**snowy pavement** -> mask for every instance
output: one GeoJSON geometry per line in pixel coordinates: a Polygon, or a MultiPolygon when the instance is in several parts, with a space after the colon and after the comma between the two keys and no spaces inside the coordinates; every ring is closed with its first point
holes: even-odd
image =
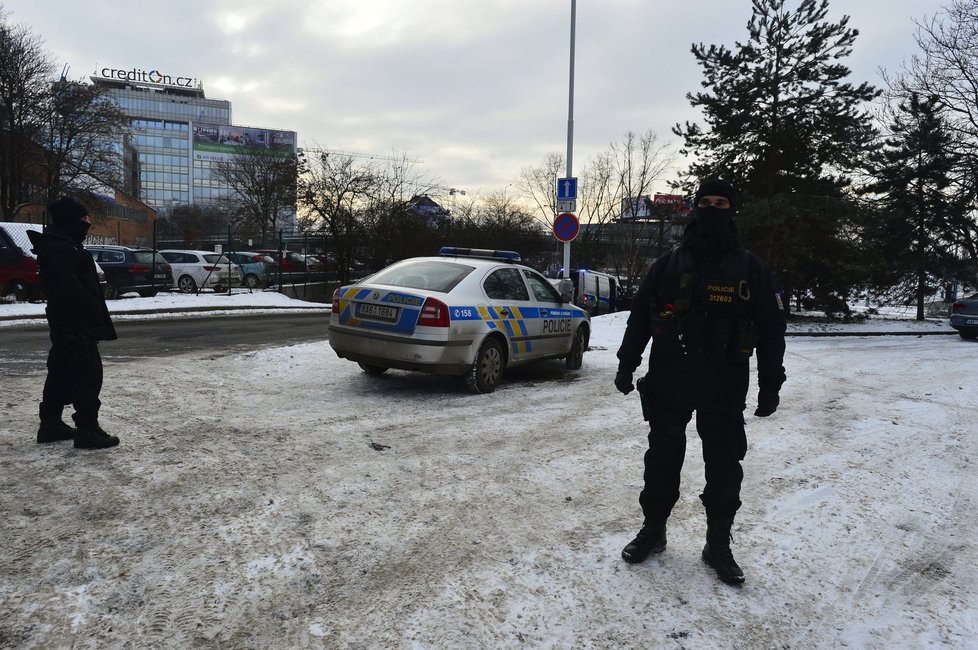
{"type": "MultiPolygon", "coordinates": [[[[233,289],[231,294],[206,291],[190,294],[174,292],[161,293],[153,297],[140,297],[135,294],[128,294],[119,299],[107,301],[107,306],[114,319],[141,318],[161,318],[167,314],[182,316],[197,313],[223,314],[243,310],[318,309],[329,310],[328,304],[297,300],[275,291],[265,290],[233,289]]],[[[24,302],[0,302],[0,327],[23,325],[37,320],[44,321],[45,306],[43,302],[30,303],[24,302]]]]}
{"type": "Polygon", "coordinates": [[[555,361],[513,371],[492,395],[469,395],[453,379],[396,372],[375,379],[334,355],[325,341],[214,358],[213,353],[107,363],[102,424],[123,443],[108,451],[78,452],[68,443],[35,445],[36,408],[44,371],[39,366],[3,380],[0,449],[0,647],[523,648],[970,648],[978,637],[978,481],[976,344],[953,336],[865,336],[789,339],[781,409],[769,419],[746,417],[750,446],[733,549],[748,578],[742,589],[724,585],[699,559],[706,524],[698,498],[704,469],[692,426],[680,502],[669,522],[669,548],[641,565],[626,565],[618,555],[642,522],[637,502],[646,432],[636,395],[620,396],[611,385],[626,313],[599,317],[583,369],[572,373],[555,361]]]}

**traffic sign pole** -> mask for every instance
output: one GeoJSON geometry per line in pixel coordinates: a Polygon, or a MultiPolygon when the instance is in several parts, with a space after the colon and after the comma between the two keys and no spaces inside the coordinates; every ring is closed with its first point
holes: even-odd
{"type": "MultiPolygon", "coordinates": [[[[574,76],[575,54],[576,8],[576,0],[571,0],[570,43],[569,92],[567,137],[566,174],[568,179],[573,177],[573,121],[574,99],[574,76]]],[[[563,267],[565,271],[565,278],[570,278],[570,240],[564,242],[563,257],[563,267]]]]}

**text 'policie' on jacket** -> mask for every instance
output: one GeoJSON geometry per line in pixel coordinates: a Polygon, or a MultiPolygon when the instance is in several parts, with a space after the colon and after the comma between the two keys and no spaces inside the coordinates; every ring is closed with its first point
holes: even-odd
{"type": "Polygon", "coordinates": [[[80,244],[76,243],[57,226],[51,225],[42,233],[32,231],[28,233],[38,258],[41,271],[40,279],[47,300],[46,313],[52,336],[79,335],[98,340],[116,340],[117,336],[104,300],[93,258],[80,244]]]}
{"type": "Polygon", "coordinates": [[[777,392],[786,379],[783,364],[786,325],[784,313],[771,273],[763,260],[740,246],[736,228],[732,223],[725,245],[714,251],[697,250],[696,223],[688,225],[682,244],[671,252],[657,259],[635,295],[622,344],[618,352],[620,371],[633,372],[641,364],[643,352],[652,338],[649,370],[643,391],[653,400],[688,405],[696,410],[715,411],[744,410],[749,386],[749,359],[756,348],[759,387],[777,392]]]}

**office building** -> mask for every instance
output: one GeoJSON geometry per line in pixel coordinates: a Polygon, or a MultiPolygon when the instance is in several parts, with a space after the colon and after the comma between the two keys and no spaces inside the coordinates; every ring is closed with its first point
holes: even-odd
{"type": "MultiPolygon", "coordinates": [[[[296,132],[233,125],[231,101],[206,98],[201,81],[194,78],[164,74],[157,70],[129,69],[103,67],[90,77],[93,83],[107,90],[107,94],[132,120],[133,134],[123,146],[126,176],[124,185],[127,191],[162,213],[180,205],[219,206],[221,200],[232,193],[231,189],[214,171],[214,164],[243,152],[265,155],[294,155],[296,151],[296,132]]],[[[294,213],[283,216],[286,223],[296,221],[294,213]]]]}

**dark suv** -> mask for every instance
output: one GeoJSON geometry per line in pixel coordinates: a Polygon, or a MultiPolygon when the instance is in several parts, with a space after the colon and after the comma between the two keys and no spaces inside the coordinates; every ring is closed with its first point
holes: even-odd
{"type": "Polygon", "coordinates": [[[103,270],[106,276],[105,299],[115,299],[126,293],[135,292],[144,297],[156,296],[157,292],[171,289],[174,285],[171,266],[164,258],[150,249],[132,248],[120,246],[98,245],[84,246],[103,270]]]}

